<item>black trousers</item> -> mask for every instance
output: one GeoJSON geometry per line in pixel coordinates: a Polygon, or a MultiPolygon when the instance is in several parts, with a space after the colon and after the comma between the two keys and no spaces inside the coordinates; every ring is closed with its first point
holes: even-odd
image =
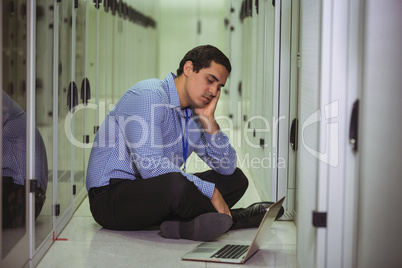
{"type": "MultiPolygon", "coordinates": [[[[90,189],[88,194],[91,212],[96,222],[105,228],[117,230],[138,230],[146,228],[150,226],[159,224],[164,221],[176,219],[181,220],[190,220],[202,214],[216,211],[209,198],[203,195],[195,185],[180,173],[168,173],[153,178],[129,180],[125,179],[110,179],[110,185],[90,189]]],[[[219,174],[211,170],[209,171],[193,174],[203,180],[215,183],[215,187],[219,190],[229,207],[231,207],[242,197],[248,186],[248,180],[242,171],[237,168],[235,172],[229,176],[219,174]]]]}
{"type": "MultiPolygon", "coordinates": [[[[19,185],[14,183],[12,177],[2,177],[2,229],[15,228],[25,226],[26,199],[25,194],[25,185],[19,185]]],[[[38,187],[35,191],[35,219],[39,216],[46,199],[46,192],[38,187]]]]}

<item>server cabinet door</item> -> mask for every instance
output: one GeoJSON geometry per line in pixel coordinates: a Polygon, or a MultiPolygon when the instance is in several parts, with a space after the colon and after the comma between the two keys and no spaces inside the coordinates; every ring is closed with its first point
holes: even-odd
{"type": "MultiPolygon", "coordinates": [[[[231,0],[230,31],[230,55],[226,55],[229,57],[230,56],[231,63],[234,67],[229,78],[230,80],[230,94],[229,116],[232,120],[234,128],[240,128],[241,126],[242,115],[241,114],[241,94],[242,72],[241,68],[242,64],[242,59],[241,54],[243,41],[242,43],[243,24],[240,20],[239,15],[241,9],[242,1],[231,0]]],[[[239,139],[236,137],[236,144],[240,145],[239,139]]]]}
{"type": "Polygon", "coordinates": [[[119,100],[123,93],[121,80],[123,79],[122,73],[123,71],[121,65],[123,61],[121,59],[121,42],[122,20],[119,16],[118,7],[113,18],[113,50],[112,48],[113,54],[113,70],[112,74],[113,78],[113,90],[114,88],[113,97],[116,103],[119,100]]]}
{"type": "Polygon", "coordinates": [[[1,151],[2,181],[0,195],[2,221],[1,222],[0,267],[22,266],[26,264],[29,258],[28,211],[28,200],[27,173],[26,159],[27,151],[27,117],[25,112],[27,99],[26,88],[26,58],[27,42],[26,38],[27,10],[26,1],[2,1],[0,7],[0,14],[2,34],[0,41],[1,55],[0,80],[2,89],[1,102],[2,109],[1,140],[1,151]]]}
{"type": "MultiPolygon", "coordinates": [[[[257,12],[257,0],[252,0],[250,8],[251,17],[251,21],[250,38],[251,36],[250,45],[250,76],[249,74],[250,82],[250,86],[248,90],[250,95],[250,108],[249,117],[250,121],[249,123],[250,129],[255,130],[260,120],[255,120],[258,112],[257,111],[259,89],[257,88],[259,76],[258,78],[259,71],[257,69],[258,62],[263,59],[259,57],[258,44],[260,35],[258,22],[261,17],[257,12]]],[[[253,144],[256,144],[257,136],[253,134],[251,139],[253,144]]],[[[255,153],[258,154],[257,150],[255,153]]]]}
{"type": "Polygon", "coordinates": [[[38,181],[35,191],[35,249],[37,249],[53,230],[53,185],[52,181],[53,171],[53,28],[53,20],[54,16],[53,9],[53,4],[46,0],[36,0],[36,7],[36,78],[35,107],[36,128],[37,127],[35,142],[35,171],[36,175],[35,177],[38,181]]]}
{"type": "MultiPolygon", "coordinates": [[[[96,64],[98,68],[96,72],[96,79],[95,83],[96,87],[96,96],[99,96],[99,101],[96,102],[98,109],[96,112],[98,117],[98,122],[95,122],[89,119],[89,127],[92,126],[90,122],[94,122],[94,127],[92,130],[92,139],[93,141],[94,134],[103,121],[108,111],[107,106],[108,101],[107,98],[108,93],[107,82],[110,78],[106,70],[106,66],[111,62],[107,60],[108,50],[108,40],[110,33],[108,30],[107,25],[110,12],[108,8],[101,5],[99,5],[99,9],[95,9],[96,13],[90,11],[90,14],[94,13],[98,17],[98,22],[96,26],[96,38],[98,45],[98,50],[96,60],[96,64]]],[[[91,118],[95,115],[95,111],[87,111],[92,114],[91,118]]],[[[102,4],[104,5],[108,5],[107,1],[102,4]]],[[[89,45],[90,40],[88,40],[89,45]]]]}
{"type": "Polygon", "coordinates": [[[278,130],[277,143],[277,148],[278,167],[275,192],[278,198],[285,195],[288,197],[285,201],[285,217],[288,219],[293,219],[294,208],[295,184],[296,158],[296,151],[291,146],[290,142],[291,126],[293,121],[296,117],[297,105],[297,77],[297,73],[298,35],[298,2],[284,0],[276,2],[276,10],[281,9],[280,28],[280,48],[278,72],[279,76],[278,94],[275,100],[279,105],[278,108],[279,112],[276,120],[277,122],[275,126],[278,130]]]}
{"type": "Polygon", "coordinates": [[[58,82],[58,122],[57,124],[58,132],[57,179],[57,200],[55,206],[55,215],[59,219],[70,206],[72,202],[71,184],[72,180],[72,145],[70,142],[73,134],[69,128],[65,129],[65,121],[68,116],[72,116],[74,110],[78,103],[78,93],[77,84],[73,81],[72,64],[73,53],[72,52],[72,26],[73,22],[72,13],[73,6],[71,1],[62,1],[58,3],[57,11],[59,12],[58,33],[58,82]]]}
{"type": "MultiPolygon", "coordinates": [[[[242,144],[246,150],[251,150],[250,143],[251,138],[252,140],[252,135],[247,136],[245,135],[246,131],[249,127],[250,112],[251,84],[251,69],[252,65],[251,58],[251,52],[252,46],[251,42],[252,24],[252,20],[250,15],[242,20],[243,26],[243,34],[242,45],[243,49],[241,54],[242,60],[242,86],[241,103],[242,121],[241,128],[244,133],[242,136],[242,144]]],[[[249,14],[249,7],[246,6],[243,12],[249,14]]]]}
{"type": "Polygon", "coordinates": [[[300,3],[300,54],[302,58],[299,72],[300,78],[298,108],[299,114],[300,143],[298,147],[297,157],[298,161],[297,170],[297,197],[296,202],[297,212],[295,220],[297,224],[297,260],[300,267],[314,267],[316,243],[309,243],[317,238],[315,229],[311,227],[311,218],[312,210],[316,209],[316,203],[317,193],[316,189],[317,181],[318,160],[309,153],[308,147],[318,149],[318,128],[317,124],[312,124],[302,130],[303,123],[313,114],[320,109],[319,96],[319,80],[320,74],[318,66],[320,55],[320,46],[321,34],[320,30],[321,16],[321,6],[318,1],[313,1],[305,0],[300,3]]]}
{"type": "Polygon", "coordinates": [[[270,1],[256,1],[254,6],[257,19],[256,23],[257,31],[257,41],[256,80],[255,82],[257,98],[255,100],[255,116],[253,128],[253,133],[255,137],[254,144],[258,146],[257,152],[257,156],[260,160],[256,176],[261,189],[260,194],[263,200],[271,200],[275,197],[272,194],[272,173],[277,167],[275,160],[277,159],[272,155],[273,147],[272,134],[274,130],[273,125],[273,93],[273,78],[274,52],[273,48],[275,37],[275,33],[274,29],[275,23],[275,8],[270,1]]]}
{"type": "MultiPolygon", "coordinates": [[[[364,10],[362,1],[354,1],[352,5],[347,1],[323,2],[319,9],[313,10],[310,5],[316,6],[315,2],[305,1],[303,5],[301,16],[303,21],[301,45],[301,89],[299,105],[301,118],[300,125],[298,178],[297,221],[298,229],[297,240],[298,262],[301,267],[356,267],[356,236],[358,188],[357,177],[358,155],[349,142],[348,135],[353,104],[358,96],[361,83],[361,66],[362,62],[361,25],[364,10]]],[[[370,216],[374,206],[370,206],[370,216]]],[[[380,256],[376,250],[374,256],[380,256]]]]}
{"type": "Polygon", "coordinates": [[[402,216],[400,212],[402,182],[401,178],[402,168],[400,159],[402,149],[401,136],[402,126],[401,122],[402,110],[400,103],[402,96],[401,84],[402,78],[400,70],[402,65],[402,55],[400,51],[402,44],[402,34],[399,27],[402,23],[400,14],[402,7],[402,1],[387,1],[385,6],[383,1],[362,1],[365,9],[364,44],[365,44],[361,103],[360,138],[360,157],[359,206],[357,210],[359,214],[358,224],[356,228],[358,234],[356,263],[355,267],[402,267],[402,259],[400,253],[402,216]]]}
{"type": "Polygon", "coordinates": [[[85,133],[86,109],[89,98],[90,100],[91,86],[85,71],[86,63],[86,15],[87,1],[79,0],[73,10],[73,18],[75,18],[75,47],[73,56],[74,58],[74,77],[73,81],[76,83],[78,96],[78,101],[76,109],[71,111],[74,113],[72,124],[72,133],[73,137],[77,142],[73,147],[73,185],[72,191],[74,199],[74,204],[75,208],[82,200],[84,194],[85,197],[86,192],[84,188],[85,182],[85,175],[86,165],[84,157],[84,153],[85,145],[90,142],[86,132],[85,133]]]}
{"type": "Polygon", "coordinates": [[[274,171],[276,168],[276,159],[272,149],[274,148],[273,141],[274,128],[277,118],[274,117],[274,83],[275,41],[275,29],[276,17],[275,6],[272,5],[272,2],[266,1],[264,3],[264,8],[260,12],[264,11],[265,21],[264,63],[263,84],[262,109],[263,117],[269,122],[269,129],[265,128],[266,132],[264,132],[262,138],[264,142],[264,159],[267,159],[268,170],[266,170],[263,176],[267,179],[261,181],[268,194],[267,198],[272,199],[272,180],[274,171]]]}
{"type": "Polygon", "coordinates": [[[85,145],[84,154],[84,176],[83,185],[85,189],[85,178],[90,154],[95,135],[104,117],[105,110],[103,98],[104,89],[100,89],[104,86],[105,74],[102,72],[103,66],[99,63],[103,56],[100,51],[106,52],[102,49],[103,43],[103,37],[102,39],[103,32],[101,26],[103,22],[100,15],[104,13],[102,5],[103,4],[87,2],[86,6],[86,10],[85,55],[85,86],[83,85],[82,89],[83,95],[87,96],[86,101],[82,100],[82,102],[85,107],[85,114],[84,127],[85,131],[84,136],[85,145]]]}
{"type": "Polygon", "coordinates": [[[101,74],[105,82],[105,100],[106,98],[105,107],[105,115],[110,109],[109,105],[112,105],[118,100],[114,98],[114,91],[115,89],[113,85],[113,79],[114,81],[113,72],[114,68],[113,51],[113,44],[114,46],[113,37],[114,33],[113,32],[114,16],[113,16],[111,8],[109,8],[108,12],[105,13],[104,20],[103,29],[100,30],[104,33],[104,42],[105,44],[103,61],[104,65],[104,70],[101,69],[101,74]]]}

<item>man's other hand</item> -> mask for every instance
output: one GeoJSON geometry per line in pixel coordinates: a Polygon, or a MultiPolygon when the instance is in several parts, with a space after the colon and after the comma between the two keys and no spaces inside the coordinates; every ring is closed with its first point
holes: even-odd
{"type": "Polygon", "coordinates": [[[221,213],[229,215],[231,217],[232,217],[228,206],[220,193],[217,188],[215,188],[212,196],[211,201],[218,213],[221,213]]]}

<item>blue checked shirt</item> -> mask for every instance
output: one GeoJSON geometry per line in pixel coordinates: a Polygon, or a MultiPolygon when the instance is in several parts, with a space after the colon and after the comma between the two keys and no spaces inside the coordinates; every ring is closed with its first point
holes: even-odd
{"type": "MultiPolygon", "coordinates": [[[[117,178],[133,180],[137,178],[147,179],[171,172],[181,172],[188,180],[193,182],[203,194],[211,198],[215,187],[213,183],[204,181],[193,175],[184,172],[179,168],[183,163],[183,152],[182,133],[186,134],[185,127],[186,123],[185,110],[181,110],[179,98],[174,81],[175,75],[171,72],[164,80],[154,79],[146,80],[138,83],[125,92],[113,109],[109,112],[96,135],[88,164],[86,183],[87,189],[108,185],[111,178],[117,178]]],[[[230,175],[236,170],[236,153],[225,134],[221,131],[214,135],[205,133],[198,119],[191,108],[187,108],[190,118],[188,122],[188,157],[193,151],[215,171],[224,175],[230,175]]]]}
{"type": "MultiPolygon", "coordinates": [[[[27,119],[25,111],[9,96],[2,90],[2,172],[2,177],[12,177],[15,184],[21,185],[25,185],[26,175],[26,152],[27,148],[26,135],[27,135],[26,126],[27,119]]],[[[36,127],[35,130],[35,177],[37,180],[37,186],[46,191],[48,180],[48,167],[46,150],[44,142],[40,133],[36,127]]]]}

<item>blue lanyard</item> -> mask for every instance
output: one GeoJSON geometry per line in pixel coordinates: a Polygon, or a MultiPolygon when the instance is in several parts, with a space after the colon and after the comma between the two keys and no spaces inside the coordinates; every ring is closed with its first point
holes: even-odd
{"type": "Polygon", "coordinates": [[[186,172],[186,164],[188,148],[188,124],[189,118],[188,113],[188,109],[185,110],[186,114],[186,122],[185,126],[186,134],[186,138],[184,138],[183,125],[182,127],[181,117],[180,120],[180,124],[182,133],[182,137],[183,153],[184,162],[183,171],[186,172]]]}

